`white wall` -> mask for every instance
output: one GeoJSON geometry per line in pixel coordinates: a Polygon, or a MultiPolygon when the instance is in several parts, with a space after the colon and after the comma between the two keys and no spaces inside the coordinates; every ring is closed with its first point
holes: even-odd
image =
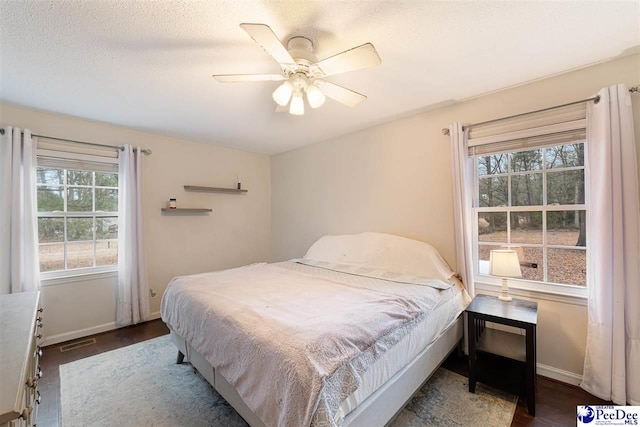
{"type": "MultiPolygon", "coordinates": [[[[31,128],[35,133],[115,145],[129,143],[152,149],[154,153],[145,159],[144,237],[150,287],[157,289],[158,297],[151,300],[151,311],[158,313],[161,296],[169,280],[176,275],[221,269],[269,259],[280,260],[301,256],[318,237],[325,234],[350,233],[368,230],[387,232],[432,242],[455,269],[452,216],[451,171],[448,139],[440,131],[454,121],[471,123],[532,110],[591,96],[602,87],[622,82],[632,85],[640,84],[640,55],[634,55],[391,122],[364,131],[271,157],[223,148],[0,103],[0,124],[31,128]],[[250,190],[246,195],[183,192],[183,184],[233,186],[237,175],[242,177],[243,187],[250,190]],[[160,209],[172,195],[177,198],[179,206],[212,207],[214,212],[207,215],[162,215],[160,209]]],[[[46,316],[45,332],[49,344],[113,328],[115,316],[115,277],[103,276],[62,281],[43,287],[42,293],[46,316]]],[[[586,306],[552,298],[539,300],[538,361],[565,379],[581,375],[586,337],[586,306]]],[[[640,143],[640,95],[634,95],[636,140],[640,143]]]]}
{"type": "MultiPolygon", "coordinates": [[[[311,244],[322,235],[366,231],[387,232],[430,242],[439,249],[447,261],[455,268],[453,235],[452,178],[449,139],[440,131],[454,122],[473,123],[548,107],[589,97],[603,87],[623,82],[630,86],[640,84],[640,55],[633,55],[572,72],[401,119],[343,137],[273,156],[272,161],[272,260],[280,260],[302,256],[311,244]]],[[[586,306],[561,299],[539,299],[538,360],[545,374],[576,382],[581,374],[586,340],[586,306]]],[[[636,137],[640,145],[640,95],[633,95],[636,137]]]]}
{"type": "MultiPolygon", "coordinates": [[[[233,267],[269,259],[270,245],[270,157],[206,144],[202,144],[100,123],[0,103],[0,124],[28,128],[38,134],[115,145],[127,143],[153,149],[153,154],[145,157],[143,162],[144,172],[144,235],[149,287],[156,289],[158,297],[151,299],[151,311],[158,315],[162,293],[173,276],[233,267]],[[236,187],[236,175],[241,177],[243,188],[250,190],[242,195],[217,193],[184,192],[183,184],[226,187],[236,187]],[[178,207],[205,207],[214,209],[212,213],[192,215],[162,214],[160,210],[170,197],[177,197],[178,207]]],[[[48,344],[113,328],[115,316],[116,279],[113,274],[44,283],[42,297],[46,321],[45,332],[48,344]]]]}

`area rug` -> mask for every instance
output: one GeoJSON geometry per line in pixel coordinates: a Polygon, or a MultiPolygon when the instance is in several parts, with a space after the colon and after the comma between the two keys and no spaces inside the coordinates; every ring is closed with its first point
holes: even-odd
{"type": "Polygon", "coordinates": [[[475,426],[510,426],[516,407],[517,397],[476,382],[476,393],[468,393],[468,378],[455,373],[443,368],[439,368],[428,381],[413,397],[410,401],[400,412],[391,426],[396,427],[412,427],[475,426]]]}
{"type": "MultiPolygon", "coordinates": [[[[177,351],[168,335],[66,364],[60,366],[61,416],[63,427],[141,426],[168,427],[180,426],[197,427],[203,426],[246,427],[246,423],[216,391],[186,363],[179,365],[175,363],[177,351]]],[[[509,426],[515,410],[517,398],[478,384],[475,394],[468,393],[467,378],[440,368],[402,410],[392,425],[396,427],[441,426],[509,426]]]]}

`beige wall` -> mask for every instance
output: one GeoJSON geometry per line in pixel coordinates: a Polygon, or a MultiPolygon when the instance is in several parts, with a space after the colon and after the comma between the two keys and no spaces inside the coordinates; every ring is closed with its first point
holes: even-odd
{"type": "MultiPolygon", "coordinates": [[[[126,143],[152,149],[154,154],[144,157],[144,227],[145,249],[149,286],[157,290],[157,297],[151,300],[151,312],[159,312],[161,295],[173,276],[227,268],[270,259],[270,204],[271,196],[269,156],[218,147],[55,114],[47,113],[0,103],[0,124],[32,129],[33,133],[113,145],[126,143]],[[215,193],[184,192],[183,184],[236,187],[236,175],[241,177],[243,188],[250,190],[243,195],[215,193]],[[205,207],[214,209],[212,213],[192,215],[161,214],[160,208],[165,206],[169,197],[177,197],[178,207],[205,207]]],[[[80,336],[111,328],[115,319],[115,277],[106,276],[77,281],[68,281],[44,287],[42,292],[47,321],[45,333],[50,342],[57,341],[76,335],[80,336]]]]}
{"type": "MultiPolygon", "coordinates": [[[[640,56],[635,55],[394,121],[364,131],[271,157],[223,148],[4,104],[0,104],[0,124],[31,128],[36,133],[114,145],[129,143],[152,149],[154,154],[144,159],[145,215],[144,232],[149,284],[159,295],[151,301],[151,311],[158,313],[161,296],[169,280],[176,275],[226,268],[268,259],[281,260],[301,256],[316,239],[325,234],[350,233],[368,230],[392,233],[432,242],[454,268],[451,173],[448,138],[442,135],[441,129],[456,121],[471,123],[532,110],[588,97],[603,87],[621,82],[633,85],[640,83],[640,56]],[[224,194],[183,192],[183,184],[233,186],[238,175],[249,192],[241,196],[224,194]],[[215,211],[207,215],[162,215],[160,209],[172,195],[177,198],[179,206],[210,207],[215,211]]],[[[46,338],[59,341],[114,328],[116,278],[107,276],[70,280],[44,287],[42,292],[47,318],[46,338]]],[[[538,341],[540,363],[569,374],[581,374],[586,334],[586,306],[564,301],[540,299],[538,341]]],[[[634,95],[636,140],[640,143],[640,95],[634,95]]]]}
{"type": "MultiPolygon", "coordinates": [[[[640,55],[633,55],[518,87],[404,118],[346,136],[281,154],[272,157],[272,260],[280,260],[302,256],[315,240],[325,234],[352,233],[366,230],[393,233],[430,242],[439,249],[448,262],[455,268],[453,235],[452,178],[448,138],[440,130],[454,122],[473,123],[543,108],[589,97],[603,87],[623,82],[630,86],[640,84],[640,55]]],[[[539,347],[538,362],[567,373],[581,374],[586,340],[586,306],[540,299],[538,343],[539,347]]],[[[640,95],[633,95],[636,138],[640,145],[640,95]]]]}

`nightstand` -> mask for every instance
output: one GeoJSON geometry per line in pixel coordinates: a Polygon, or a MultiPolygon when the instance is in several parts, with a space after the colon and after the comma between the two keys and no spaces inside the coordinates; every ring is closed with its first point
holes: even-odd
{"type": "Polygon", "coordinates": [[[516,360],[525,363],[526,396],[529,415],[535,416],[536,355],[537,302],[515,299],[509,302],[500,301],[497,297],[477,294],[467,309],[469,365],[469,391],[474,393],[478,375],[477,352],[485,352],[516,360]],[[486,328],[486,321],[514,327],[524,330],[524,336],[495,329],[486,328]]]}

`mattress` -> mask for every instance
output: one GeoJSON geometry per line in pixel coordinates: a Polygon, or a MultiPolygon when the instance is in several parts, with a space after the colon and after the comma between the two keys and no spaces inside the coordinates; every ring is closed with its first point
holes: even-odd
{"type": "MultiPolygon", "coordinates": [[[[338,416],[343,419],[352,411],[405,366],[430,344],[439,338],[449,326],[453,324],[469,303],[471,299],[465,289],[459,285],[440,291],[439,300],[431,313],[410,332],[368,368],[362,378],[362,382],[359,388],[351,394],[340,404],[338,416]]],[[[309,267],[301,264],[289,262],[277,263],[282,268],[298,271],[308,271],[309,267]]],[[[335,272],[329,271],[325,273],[321,271],[315,273],[330,276],[335,272]]]]}
{"type": "MultiPolygon", "coordinates": [[[[200,332],[214,324],[225,329],[239,318],[272,311],[279,306],[287,309],[278,312],[281,318],[288,317],[297,326],[310,310],[323,315],[322,326],[327,322],[347,328],[355,328],[368,334],[374,324],[361,321],[377,313],[392,319],[400,319],[410,315],[399,330],[394,330],[370,347],[364,347],[362,354],[337,371],[341,375],[331,374],[324,383],[319,401],[326,406],[318,407],[313,419],[323,412],[319,409],[335,404],[322,424],[341,425],[341,419],[379,387],[387,381],[421,351],[438,337],[458,316],[468,301],[468,294],[457,284],[443,291],[430,286],[414,285],[370,278],[291,262],[284,262],[266,266],[258,265],[222,272],[176,278],[163,297],[162,318],[189,341],[215,367],[215,361],[226,360],[217,367],[226,370],[225,376],[238,390],[245,400],[252,410],[260,409],[270,424],[291,425],[289,421],[275,417],[292,417],[290,410],[259,406],[274,398],[267,399],[266,393],[252,408],[245,398],[255,398],[257,387],[268,388],[282,382],[276,375],[268,382],[265,376],[273,375],[281,369],[274,365],[272,370],[259,369],[253,376],[237,369],[237,359],[218,350],[221,337],[237,341],[232,335],[218,335],[214,338],[200,332]],[[291,306],[292,295],[302,296],[307,301],[309,293],[322,283],[335,288],[339,293],[314,294],[342,305],[353,292],[363,292],[375,302],[393,296],[394,304],[382,306],[370,305],[367,311],[355,309],[357,305],[337,316],[334,310],[316,305],[324,300],[315,299],[316,306],[291,306]],[[221,311],[211,311],[203,302],[211,293],[208,277],[216,278],[217,285],[223,286],[217,296],[211,300],[221,311]],[[221,316],[216,324],[207,322],[208,316],[221,316]],[[264,377],[262,381],[246,383],[257,375],[264,377]],[[191,317],[196,321],[189,327],[184,316],[191,317]],[[189,305],[184,305],[188,293],[192,294],[189,305]],[[303,287],[298,281],[304,276],[308,277],[303,287]],[[168,294],[182,309],[167,300],[168,294]],[[286,290],[287,294],[282,295],[271,292],[286,290]],[[226,376],[238,373],[237,380],[226,376]],[[255,295],[247,300],[242,295],[255,295]],[[236,286],[244,293],[236,294],[236,286]],[[350,318],[361,319],[353,324],[350,318]],[[261,283],[260,287],[253,286],[257,281],[261,283]],[[429,315],[420,316],[421,312],[429,315]],[[234,281],[243,278],[241,282],[234,281]]],[[[276,352],[289,347],[274,348],[257,346],[255,350],[255,365],[266,362],[267,353],[272,361],[276,352]]],[[[282,329],[267,329],[268,334],[280,333],[280,340],[289,341],[289,335],[281,335],[282,329]]],[[[246,345],[256,346],[260,337],[253,335],[246,345]]],[[[306,382],[298,380],[293,383],[296,387],[305,387],[306,382]]],[[[288,352],[288,357],[298,358],[298,352],[288,352]]],[[[262,343],[272,342],[271,337],[266,335],[262,343]]],[[[294,402],[278,399],[278,405],[294,402]]],[[[259,323],[253,323],[251,329],[261,328],[259,323]]],[[[323,326],[321,338],[328,333],[323,326]]],[[[310,412],[301,413],[307,420],[310,412]]],[[[290,396],[306,396],[306,394],[290,394],[290,396]]],[[[308,421],[295,423],[309,425],[308,421]]],[[[258,368],[252,363],[247,367],[258,368]]],[[[271,392],[280,392],[278,387],[271,392]]],[[[324,351],[329,347],[318,347],[324,351]]]]}
{"type": "Polygon", "coordinates": [[[362,384],[357,390],[344,400],[339,409],[340,413],[343,418],[371,395],[382,385],[390,379],[430,344],[439,338],[449,326],[453,324],[468,304],[465,290],[461,290],[457,287],[447,292],[450,297],[443,300],[428,317],[391,349],[384,354],[371,366],[363,377],[362,384]]]}

